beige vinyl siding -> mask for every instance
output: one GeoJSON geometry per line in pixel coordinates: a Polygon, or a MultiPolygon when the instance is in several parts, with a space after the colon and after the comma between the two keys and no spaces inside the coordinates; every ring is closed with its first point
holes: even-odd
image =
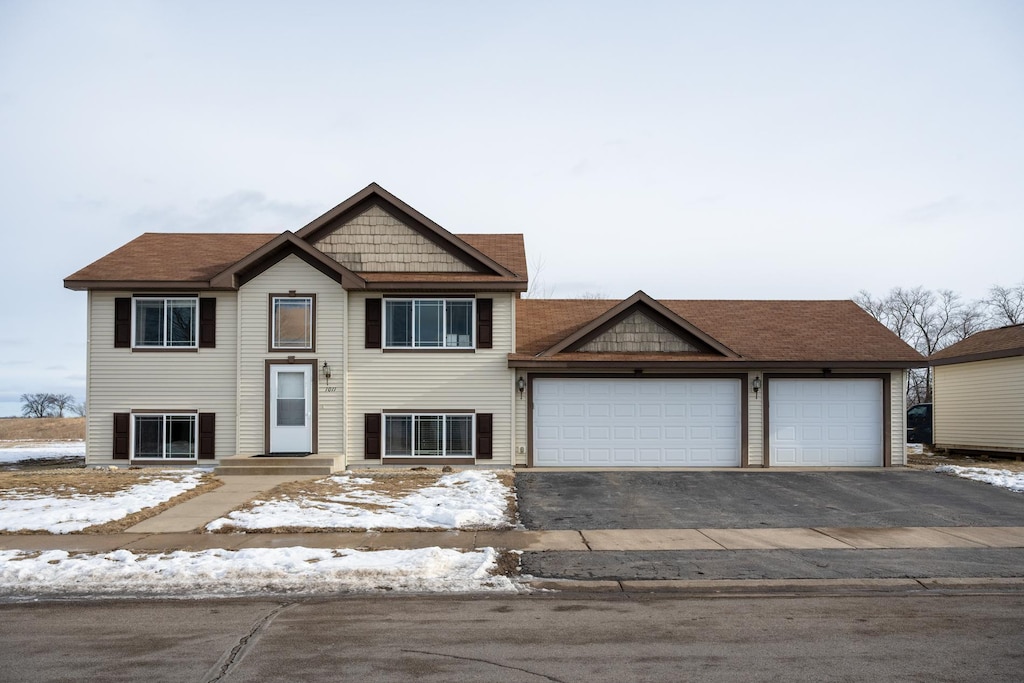
{"type": "Polygon", "coordinates": [[[1024,356],[938,366],[934,367],[933,437],[937,447],[1017,452],[1024,452],[1024,356]]]}
{"type": "Polygon", "coordinates": [[[765,398],[764,381],[762,376],[762,387],[755,396],[752,386],[754,377],[761,377],[761,372],[750,371],[746,383],[748,407],[748,459],[749,466],[762,467],[764,460],[764,410],[765,398]]]}
{"type": "Polygon", "coordinates": [[[478,461],[482,465],[509,466],[513,463],[511,394],[515,375],[507,366],[507,356],[512,350],[513,314],[513,293],[480,293],[478,298],[493,298],[493,348],[464,351],[411,350],[391,351],[365,348],[365,299],[380,298],[381,294],[351,293],[349,312],[349,351],[346,392],[348,399],[348,465],[381,464],[381,460],[364,460],[364,414],[392,410],[423,411],[467,410],[493,414],[493,459],[478,461]]]}
{"type": "Polygon", "coordinates": [[[216,413],[215,451],[219,459],[235,453],[235,406],[236,296],[234,292],[209,293],[201,296],[215,296],[217,300],[216,348],[187,351],[134,351],[130,348],[114,348],[114,300],[119,297],[132,297],[131,291],[111,292],[90,291],[88,298],[88,333],[87,362],[88,401],[87,412],[87,464],[125,464],[112,459],[113,414],[143,409],[160,410],[191,410],[216,413]]]}
{"type": "Polygon", "coordinates": [[[291,354],[298,360],[315,359],[315,384],[317,396],[317,449],[320,454],[339,455],[344,453],[344,411],[343,374],[347,294],[338,283],[293,255],[289,255],[239,288],[239,327],[242,332],[239,341],[240,376],[238,398],[238,452],[243,455],[266,453],[265,433],[266,359],[285,362],[291,354]],[[269,352],[270,294],[287,294],[291,289],[300,294],[315,294],[315,351],[269,352]],[[331,387],[337,387],[331,393],[319,369],[325,360],[332,368],[331,387]]]}

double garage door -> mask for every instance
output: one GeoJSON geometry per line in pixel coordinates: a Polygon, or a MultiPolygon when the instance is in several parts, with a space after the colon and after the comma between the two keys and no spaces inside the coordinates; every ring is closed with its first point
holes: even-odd
{"type": "MultiPolygon", "coordinates": [[[[739,467],[742,460],[741,394],[744,384],[738,379],[536,378],[533,383],[533,461],[535,466],[632,467],[739,467]]],[[[880,466],[882,462],[882,416],[881,381],[868,379],[778,379],[770,381],[769,454],[771,466],[880,466]]]]}

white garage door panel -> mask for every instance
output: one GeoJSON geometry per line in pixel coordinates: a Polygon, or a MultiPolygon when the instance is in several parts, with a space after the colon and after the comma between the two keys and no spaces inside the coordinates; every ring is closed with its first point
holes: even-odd
{"type": "Polygon", "coordinates": [[[539,379],[533,381],[533,401],[534,465],[542,466],[740,466],[740,381],[725,379],[539,379]]]}
{"type": "Polygon", "coordinates": [[[770,382],[769,411],[770,465],[775,466],[879,466],[883,465],[882,383],[880,379],[777,379],[770,382]]]}

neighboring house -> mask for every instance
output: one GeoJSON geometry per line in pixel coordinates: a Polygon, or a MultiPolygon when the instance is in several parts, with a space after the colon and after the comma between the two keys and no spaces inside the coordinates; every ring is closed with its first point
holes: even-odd
{"type": "Polygon", "coordinates": [[[937,448],[1015,453],[1024,453],[1024,325],[1016,324],[977,333],[932,355],[929,360],[934,369],[933,410],[933,443],[937,448]]]}
{"type": "Polygon", "coordinates": [[[657,301],[640,292],[623,301],[521,299],[528,283],[522,235],[450,233],[374,183],[300,230],[278,234],[145,234],[65,279],[66,288],[88,291],[87,462],[93,464],[233,463],[252,456],[314,453],[332,458],[333,466],[436,464],[511,466],[902,466],[906,369],[924,364],[917,353],[850,301],[657,301]]]}

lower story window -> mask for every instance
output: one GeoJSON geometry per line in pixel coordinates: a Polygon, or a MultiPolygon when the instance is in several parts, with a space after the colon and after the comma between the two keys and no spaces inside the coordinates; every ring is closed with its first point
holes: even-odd
{"type": "Polygon", "coordinates": [[[196,459],[197,414],[147,414],[133,415],[133,457],[137,459],[196,459]]]}
{"type": "Polygon", "coordinates": [[[451,457],[473,457],[473,414],[452,415],[434,414],[386,414],[384,418],[385,436],[384,453],[385,457],[451,457]]]}

